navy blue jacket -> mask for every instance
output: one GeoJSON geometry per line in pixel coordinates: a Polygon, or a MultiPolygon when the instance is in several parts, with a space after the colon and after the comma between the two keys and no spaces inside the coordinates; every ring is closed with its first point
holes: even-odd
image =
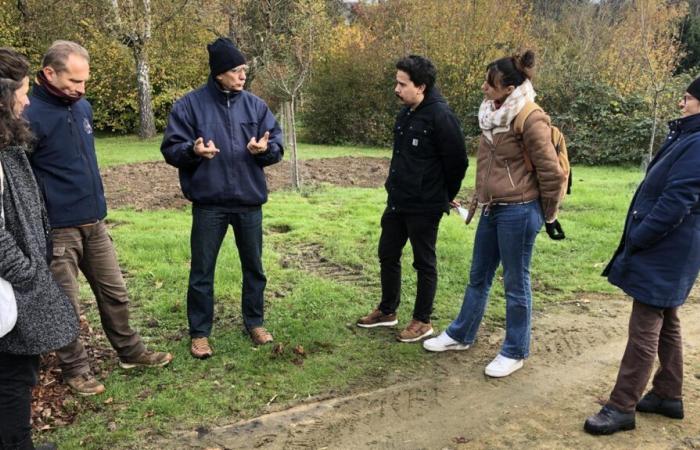
{"type": "Polygon", "coordinates": [[[46,204],[50,224],[52,228],[70,227],[91,223],[104,218],[107,212],[103,186],[97,163],[92,124],[92,109],[87,100],[82,99],[71,105],[52,95],[42,85],[36,85],[30,98],[30,104],[26,111],[26,115],[36,139],[33,151],[30,155],[30,161],[46,204]]]}
{"type": "Polygon", "coordinates": [[[649,305],[661,308],[677,307],[684,303],[697,277],[700,267],[700,113],[674,121],[669,124],[671,131],[666,141],[649,165],[645,178],[637,189],[629,209],[621,242],[611,261],[603,273],[610,281],[636,300],[649,305]]]}
{"type": "Polygon", "coordinates": [[[259,206],[267,201],[267,187],[263,167],[279,162],[283,156],[282,133],[280,127],[264,101],[247,91],[228,93],[220,89],[215,81],[210,77],[207,84],[187,94],[175,103],[171,112],[161,147],[161,151],[168,163],[178,168],[181,187],[184,195],[195,204],[226,207],[259,206]],[[220,151],[214,158],[208,159],[196,156],[193,151],[194,140],[203,137],[205,145],[210,139],[220,151]],[[270,132],[267,152],[253,156],[247,149],[247,144],[254,135],[259,140],[266,131],[270,132]]]}
{"type": "Polygon", "coordinates": [[[458,192],[468,164],[464,137],[458,120],[436,88],[430,90],[417,108],[412,112],[409,107],[404,107],[398,114],[394,128],[394,144],[389,173],[385,185],[388,194],[387,205],[390,210],[410,213],[441,212],[449,211],[448,202],[454,199],[458,192]]]}

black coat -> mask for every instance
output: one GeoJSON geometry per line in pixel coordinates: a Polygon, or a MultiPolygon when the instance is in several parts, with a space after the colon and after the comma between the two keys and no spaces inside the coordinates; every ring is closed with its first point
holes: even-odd
{"type": "Polygon", "coordinates": [[[0,276],[12,284],[17,304],[18,316],[16,325],[11,332],[0,339],[0,352],[27,355],[35,355],[63,347],[74,340],[78,333],[78,323],[76,313],[70,301],[55,282],[49,270],[47,259],[47,239],[49,235],[48,220],[24,147],[11,147],[0,150],[0,158],[5,176],[4,192],[0,200],[0,205],[4,208],[5,218],[4,229],[0,229],[0,276]]]}
{"type": "Polygon", "coordinates": [[[406,106],[399,112],[394,129],[394,145],[389,174],[385,184],[388,195],[387,205],[390,210],[400,212],[445,212],[449,210],[449,201],[453,200],[457,194],[466,171],[468,163],[464,137],[458,120],[436,88],[432,88],[414,112],[406,106]]]}
{"type": "Polygon", "coordinates": [[[677,307],[684,303],[697,277],[700,266],[700,113],[670,123],[671,132],[665,143],[651,162],[644,179],[635,193],[627,215],[623,236],[616,252],[603,274],[608,276],[608,280],[636,300],[649,305],[661,308],[677,307]]]}

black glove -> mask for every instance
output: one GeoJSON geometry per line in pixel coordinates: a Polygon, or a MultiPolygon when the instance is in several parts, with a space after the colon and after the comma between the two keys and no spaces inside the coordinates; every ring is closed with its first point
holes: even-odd
{"type": "Polygon", "coordinates": [[[556,240],[561,240],[565,238],[565,235],[561,226],[557,219],[550,223],[545,223],[546,232],[551,239],[556,240]]]}

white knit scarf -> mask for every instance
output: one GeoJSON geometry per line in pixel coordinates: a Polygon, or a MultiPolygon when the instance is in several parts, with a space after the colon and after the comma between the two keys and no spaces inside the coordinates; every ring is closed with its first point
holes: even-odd
{"type": "Polygon", "coordinates": [[[509,131],[511,123],[528,101],[534,102],[536,94],[530,80],[525,80],[522,84],[515,89],[506,99],[503,103],[497,110],[493,100],[484,100],[481,105],[478,113],[480,127],[483,133],[490,142],[493,142],[493,135],[509,131]]]}

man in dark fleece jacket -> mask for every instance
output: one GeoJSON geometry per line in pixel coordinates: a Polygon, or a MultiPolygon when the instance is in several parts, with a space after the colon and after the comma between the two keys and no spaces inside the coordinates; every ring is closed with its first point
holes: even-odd
{"type": "Polygon", "coordinates": [[[400,342],[416,342],[432,334],[431,316],[437,285],[437,275],[435,247],[440,219],[457,195],[468,164],[464,138],[459,122],[435,86],[436,70],[431,61],[423,57],[412,55],[400,60],[397,64],[395,93],[405,106],[398,114],[394,130],[394,145],[389,174],[385,184],[388,195],[387,207],[381,219],[382,231],[378,249],[381,272],[382,297],[380,304],[374,311],[358,320],[357,325],[364,328],[394,325],[398,324],[396,312],[400,302],[401,280],[401,254],[407,240],[411,241],[414,258],[413,266],[417,272],[417,291],[412,320],[397,337],[400,342]]]}
{"type": "MultiPolygon", "coordinates": [[[[172,354],[147,351],[138,333],[129,326],[128,295],[113,245],[105,224],[106,204],[94,146],[91,105],[84,98],[85,84],[89,77],[89,55],[83,47],[71,41],[55,41],[44,56],[26,115],[36,139],[30,161],[46,203],[53,242],[53,258],[50,265],[51,272],[59,285],[73,302],[76,312],[80,311],[79,299],[78,270],[82,271],[89,283],[95,296],[103,328],[108,339],[118,353],[120,367],[127,369],[139,366],[164,366],[172,360],[172,354]]],[[[79,338],[72,343],[56,352],[65,382],[80,395],[94,395],[104,391],[104,387],[91,373],[86,350],[79,338]]]]}
{"type": "Polygon", "coordinates": [[[187,94],[173,106],[161,148],[166,161],[179,169],[180,184],[184,195],[192,202],[191,267],[187,297],[187,308],[192,355],[197,358],[207,358],[213,354],[208,338],[211,333],[214,309],[214,275],[217,257],[229,225],[233,228],[243,274],[242,293],[242,311],[244,324],[254,343],[260,345],[273,341],[272,335],[263,327],[265,276],[262,265],[262,204],[267,201],[267,188],[263,167],[279,162],[283,154],[281,129],[266,104],[258,97],[244,90],[247,68],[245,58],[229,39],[220,38],[208,45],[210,76],[205,85],[187,94]]]}

